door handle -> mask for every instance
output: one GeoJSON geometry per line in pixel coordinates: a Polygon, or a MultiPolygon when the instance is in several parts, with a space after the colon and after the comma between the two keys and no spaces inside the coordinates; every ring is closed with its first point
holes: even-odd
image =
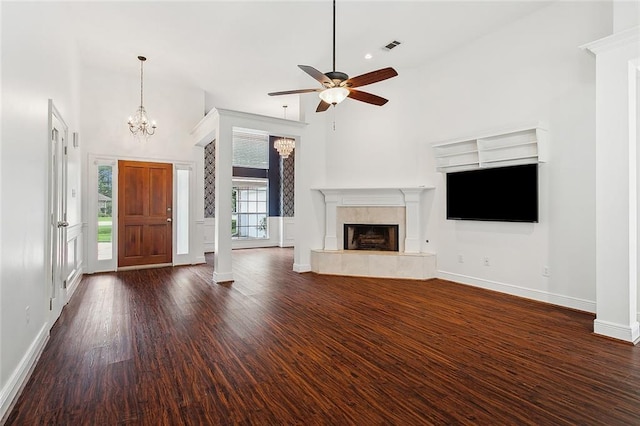
{"type": "Polygon", "coordinates": [[[172,218],[167,218],[167,222],[172,222],[172,218]]]}
{"type": "Polygon", "coordinates": [[[65,228],[69,226],[69,222],[65,221],[58,221],[57,223],[57,227],[60,228],[65,228]]]}

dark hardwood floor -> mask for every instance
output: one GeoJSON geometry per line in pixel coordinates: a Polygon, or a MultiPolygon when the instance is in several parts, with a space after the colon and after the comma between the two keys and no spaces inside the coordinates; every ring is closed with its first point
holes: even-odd
{"type": "Polygon", "coordinates": [[[440,280],[420,281],[325,276],[292,273],[292,249],[236,250],[233,255],[235,283],[221,285],[211,284],[212,266],[206,265],[133,271],[87,276],[51,331],[51,338],[24,391],[6,421],[10,425],[108,425],[123,424],[166,425],[288,424],[321,425],[437,424],[538,425],[640,425],[640,348],[592,335],[592,315],[440,280]]]}

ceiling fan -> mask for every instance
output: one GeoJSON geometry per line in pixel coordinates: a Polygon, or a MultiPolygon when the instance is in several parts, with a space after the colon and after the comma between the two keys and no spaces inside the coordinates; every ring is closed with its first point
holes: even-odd
{"type": "Polygon", "coordinates": [[[351,78],[346,74],[336,70],[335,64],[336,52],[335,46],[336,34],[336,23],[335,0],[333,0],[333,70],[325,73],[323,73],[311,66],[305,65],[298,65],[298,67],[316,80],[321,83],[322,87],[313,89],[301,89],[268,93],[269,96],[296,94],[315,92],[319,92],[319,96],[321,100],[315,112],[322,112],[327,110],[331,105],[335,105],[341,102],[347,97],[363,102],[375,105],[381,106],[388,102],[388,100],[376,95],[358,90],[354,88],[367,85],[388,79],[399,75],[393,68],[389,67],[367,73],[351,78]]]}

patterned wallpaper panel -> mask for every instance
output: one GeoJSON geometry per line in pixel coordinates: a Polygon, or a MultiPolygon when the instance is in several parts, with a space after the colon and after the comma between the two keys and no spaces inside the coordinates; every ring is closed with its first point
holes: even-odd
{"type": "Polygon", "coordinates": [[[280,200],[281,207],[280,210],[283,217],[294,217],[295,215],[294,197],[295,179],[295,155],[292,155],[285,159],[280,159],[280,178],[281,183],[280,200]]]}
{"type": "Polygon", "coordinates": [[[204,179],[205,201],[204,206],[205,210],[204,215],[205,218],[215,218],[215,140],[206,146],[204,150],[204,179]]]}

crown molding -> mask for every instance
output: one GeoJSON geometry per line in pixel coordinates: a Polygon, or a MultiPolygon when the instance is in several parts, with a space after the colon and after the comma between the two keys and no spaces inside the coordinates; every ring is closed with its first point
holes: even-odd
{"type": "Polygon", "coordinates": [[[626,30],[618,32],[598,40],[580,46],[581,49],[588,50],[596,55],[621,47],[623,47],[635,43],[638,47],[638,51],[640,56],[640,26],[636,26],[626,30]]]}

